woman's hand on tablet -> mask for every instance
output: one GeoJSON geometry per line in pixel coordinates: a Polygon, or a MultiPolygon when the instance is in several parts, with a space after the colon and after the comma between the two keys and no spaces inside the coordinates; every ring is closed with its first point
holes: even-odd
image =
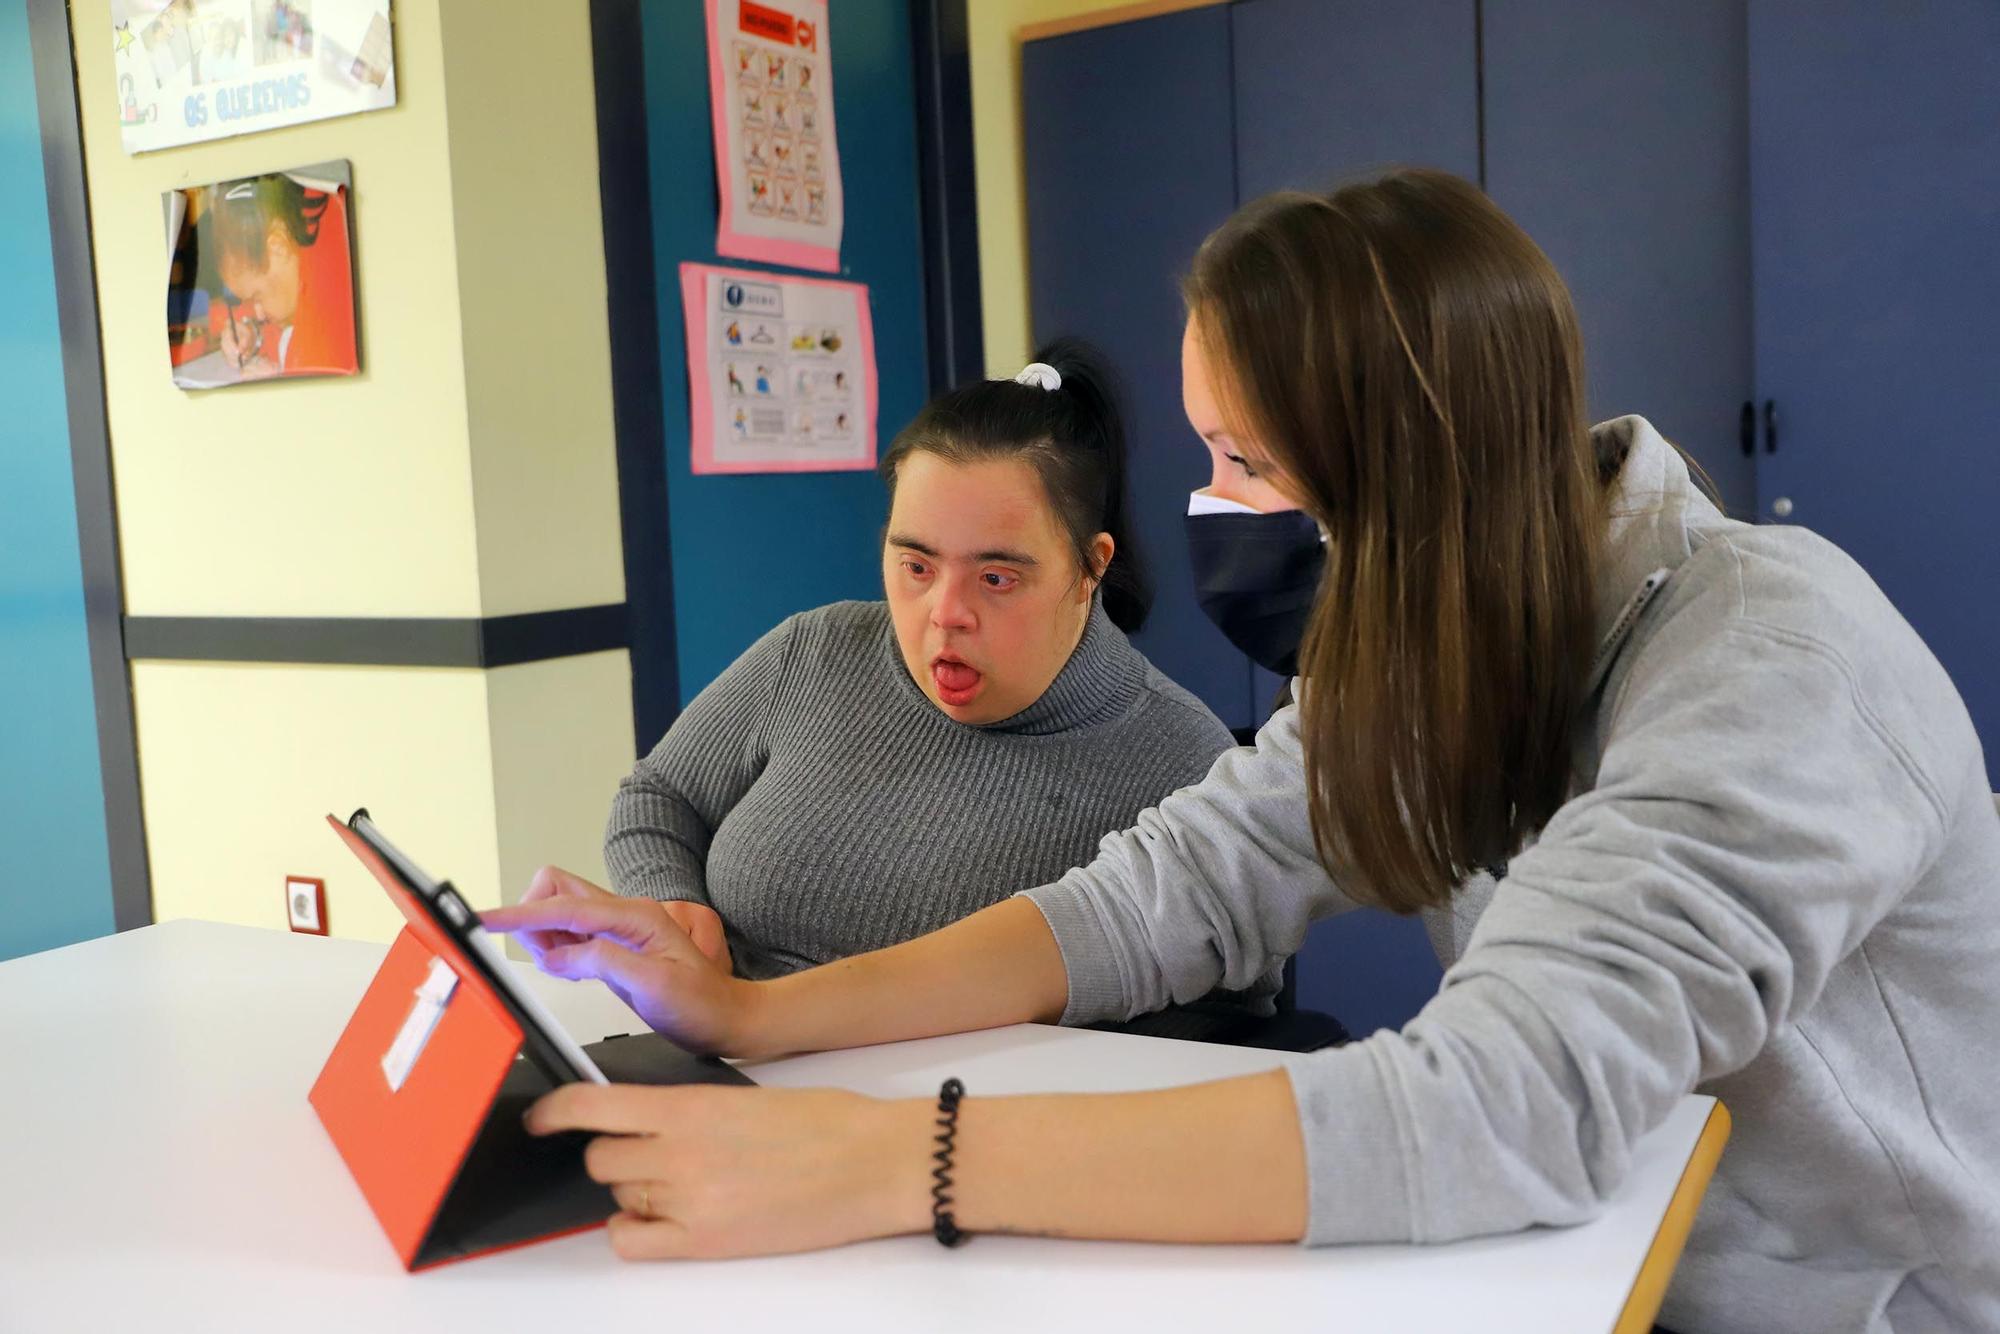
{"type": "Polygon", "coordinates": [[[526,1113],[526,1126],[535,1135],[581,1130],[597,1134],[584,1155],[590,1177],[610,1187],[621,1211],[610,1220],[611,1247],[625,1259],[739,1256],[809,1250],[928,1227],[933,1109],[921,1100],[883,1101],[848,1092],[688,1085],[667,1088],[573,1083],[545,1095],[526,1113]]]}
{"type": "Polygon", "coordinates": [[[731,976],[717,918],[714,924],[721,960],[702,946],[673,910],[694,906],[620,897],[557,867],[543,867],[520,903],[481,914],[486,930],[515,935],[549,975],[578,980],[594,978],[603,981],[649,1025],[690,1050],[736,1055],[746,1050],[757,986],[731,976]]]}
{"type": "MultiPolygon", "coordinates": [[[[939,1110],[931,1097],[884,1100],[831,1090],[693,1085],[662,1087],[568,1083],[541,1097],[523,1118],[529,1133],[589,1132],[584,1162],[591,1178],[610,1187],[620,1211],[610,1221],[611,1247],[625,1259],[738,1256],[798,1251],[929,1229],[939,1110]]],[[[1195,1085],[1122,1094],[967,1097],[960,1107],[950,1193],[955,1223],[966,1231],[1174,1242],[1268,1242],[1300,1238],[1310,1217],[1305,1146],[1299,1111],[1287,1072],[1277,1069],[1195,1085]]]]}

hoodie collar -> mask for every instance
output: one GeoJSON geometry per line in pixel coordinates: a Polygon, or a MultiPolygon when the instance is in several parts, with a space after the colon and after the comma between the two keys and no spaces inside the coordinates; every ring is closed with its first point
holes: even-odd
{"type": "Polygon", "coordinates": [[[1601,686],[1646,608],[1692,552],[1691,530],[1722,522],[1722,514],[1696,486],[1681,455],[1645,418],[1627,415],[1596,426],[1591,434],[1599,459],[1620,460],[1613,487],[1604,555],[1600,560],[1596,593],[1596,646],[1588,686],[1591,693],[1601,686]]]}

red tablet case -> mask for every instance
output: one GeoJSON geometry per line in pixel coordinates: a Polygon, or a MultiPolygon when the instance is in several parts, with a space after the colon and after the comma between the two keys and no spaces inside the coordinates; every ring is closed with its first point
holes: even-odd
{"type": "MultiPolygon", "coordinates": [[[[327,822],[382,886],[406,920],[312,1088],[309,1099],[403,1264],[410,1271],[601,1226],[618,1207],[607,1188],[590,1180],[582,1165],[586,1134],[528,1135],[520,1116],[551,1085],[538,1068],[519,1057],[524,1037],[519,1023],[452,936],[438,926],[368,842],[330,814],[327,822]],[[400,1088],[391,1089],[381,1061],[411,1013],[416,994],[440,957],[456,972],[459,981],[400,1088]]],[[[725,1062],[693,1056],[654,1033],[609,1037],[583,1048],[613,1082],[661,1085],[691,1083],[754,1084],[725,1062]]]]}
{"type": "Polygon", "coordinates": [[[312,1104],[404,1266],[410,1270],[600,1225],[616,1209],[611,1195],[582,1174],[580,1139],[535,1142],[519,1126],[519,1113],[546,1085],[537,1071],[516,1060],[523,1039],[520,1027],[453,940],[429,918],[372,848],[348,827],[329,815],[328,822],[381,884],[407,919],[310,1091],[312,1104]],[[399,1089],[391,1089],[380,1062],[407,1018],[435,957],[444,959],[460,979],[425,1046],[399,1089]],[[507,1179],[515,1174],[528,1198],[512,1198],[507,1179]],[[560,1201],[546,1198],[566,1178],[560,1201]],[[513,1227],[494,1215],[517,1215],[513,1227]]]}

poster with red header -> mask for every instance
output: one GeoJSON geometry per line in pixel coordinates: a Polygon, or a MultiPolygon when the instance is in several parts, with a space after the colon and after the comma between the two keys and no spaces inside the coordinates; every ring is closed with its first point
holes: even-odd
{"type": "Polygon", "coordinates": [[[713,130],[720,202],[716,251],[724,257],[837,272],[844,219],[843,191],[836,136],[826,0],[707,0],[713,130]]]}

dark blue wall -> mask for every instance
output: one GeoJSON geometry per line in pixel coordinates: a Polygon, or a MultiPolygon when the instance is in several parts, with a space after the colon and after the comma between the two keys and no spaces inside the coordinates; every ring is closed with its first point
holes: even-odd
{"type": "MultiPolygon", "coordinates": [[[[879,536],[885,513],[883,490],[872,472],[695,477],[690,470],[685,346],[678,269],[682,261],[721,262],[714,252],[716,198],[703,6],[683,0],[653,0],[643,8],[647,125],[677,641],[682,701],[690,699],[762,633],[793,612],[840,599],[880,597],[879,536]]],[[[878,448],[921,408],[927,387],[913,52],[907,0],[878,0],[871,4],[835,7],[831,21],[835,115],[846,200],[841,278],[869,285],[880,382],[878,448]]]]}

